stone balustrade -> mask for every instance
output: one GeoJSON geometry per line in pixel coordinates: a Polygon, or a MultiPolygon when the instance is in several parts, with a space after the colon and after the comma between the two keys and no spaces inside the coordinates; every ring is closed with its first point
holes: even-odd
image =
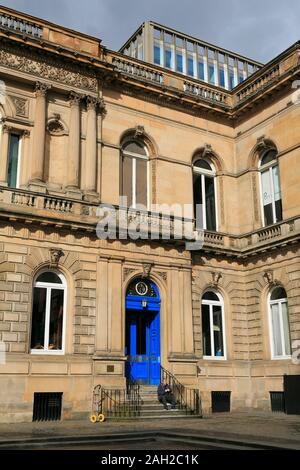
{"type": "Polygon", "coordinates": [[[0,29],[7,31],[11,31],[15,33],[19,33],[23,35],[28,36],[35,38],[41,38],[43,35],[43,27],[39,24],[33,22],[23,17],[12,15],[0,10],[0,29]]]}
{"type": "Polygon", "coordinates": [[[203,85],[188,81],[184,81],[183,88],[185,93],[195,96],[199,98],[211,101],[215,101],[219,103],[219,104],[223,104],[227,105],[229,95],[218,90],[213,89],[203,85]]]}
{"type": "Polygon", "coordinates": [[[164,81],[163,73],[159,72],[153,68],[144,66],[133,60],[129,60],[118,57],[113,57],[112,62],[113,66],[120,72],[125,75],[129,75],[139,79],[153,82],[161,85],[164,81]]]}
{"type": "Polygon", "coordinates": [[[266,72],[262,74],[260,73],[258,77],[250,82],[249,84],[243,84],[241,91],[236,93],[236,105],[243,101],[250,96],[256,93],[270,84],[277,79],[280,75],[280,65],[278,64],[272,68],[267,70],[266,72]]]}

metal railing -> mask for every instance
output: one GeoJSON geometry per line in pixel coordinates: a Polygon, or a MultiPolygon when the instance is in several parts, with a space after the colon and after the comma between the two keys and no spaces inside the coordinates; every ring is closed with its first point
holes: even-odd
{"type": "Polygon", "coordinates": [[[133,382],[127,378],[126,389],[108,389],[100,388],[100,394],[98,406],[98,412],[104,414],[108,418],[115,418],[138,417],[140,416],[141,408],[141,404],[140,389],[139,385],[133,382]]]}
{"type": "Polygon", "coordinates": [[[202,415],[201,407],[201,403],[199,391],[200,390],[189,388],[180,383],[176,377],[170,372],[161,366],[161,383],[165,382],[169,385],[176,399],[177,405],[180,409],[185,411],[187,415],[202,415]]]}

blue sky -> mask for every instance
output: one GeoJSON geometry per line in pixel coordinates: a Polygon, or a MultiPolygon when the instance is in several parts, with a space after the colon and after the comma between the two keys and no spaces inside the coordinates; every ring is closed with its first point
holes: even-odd
{"type": "Polygon", "coordinates": [[[239,53],[262,62],[267,62],[294,43],[300,39],[300,0],[181,0],[100,0],[2,0],[1,4],[94,36],[99,37],[108,48],[117,50],[143,21],[150,19],[204,40],[239,53]]]}

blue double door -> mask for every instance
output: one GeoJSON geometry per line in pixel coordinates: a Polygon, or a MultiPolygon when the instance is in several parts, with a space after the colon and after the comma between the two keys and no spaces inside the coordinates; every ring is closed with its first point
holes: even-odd
{"type": "Polygon", "coordinates": [[[141,384],[159,384],[160,380],[160,316],[158,307],[153,310],[146,308],[141,308],[138,301],[134,306],[131,302],[131,308],[126,308],[126,353],[127,357],[126,368],[126,376],[141,384]]]}

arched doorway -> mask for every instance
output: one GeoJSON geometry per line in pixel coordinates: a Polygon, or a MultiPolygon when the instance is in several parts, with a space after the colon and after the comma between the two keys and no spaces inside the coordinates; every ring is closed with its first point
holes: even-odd
{"type": "Polygon", "coordinates": [[[135,279],[128,287],[126,295],[126,330],[125,353],[127,357],[126,368],[126,377],[130,378],[140,384],[158,384],[160,381],[160,296],[157,286],[151,281],[147,279],[135,279]]]}

